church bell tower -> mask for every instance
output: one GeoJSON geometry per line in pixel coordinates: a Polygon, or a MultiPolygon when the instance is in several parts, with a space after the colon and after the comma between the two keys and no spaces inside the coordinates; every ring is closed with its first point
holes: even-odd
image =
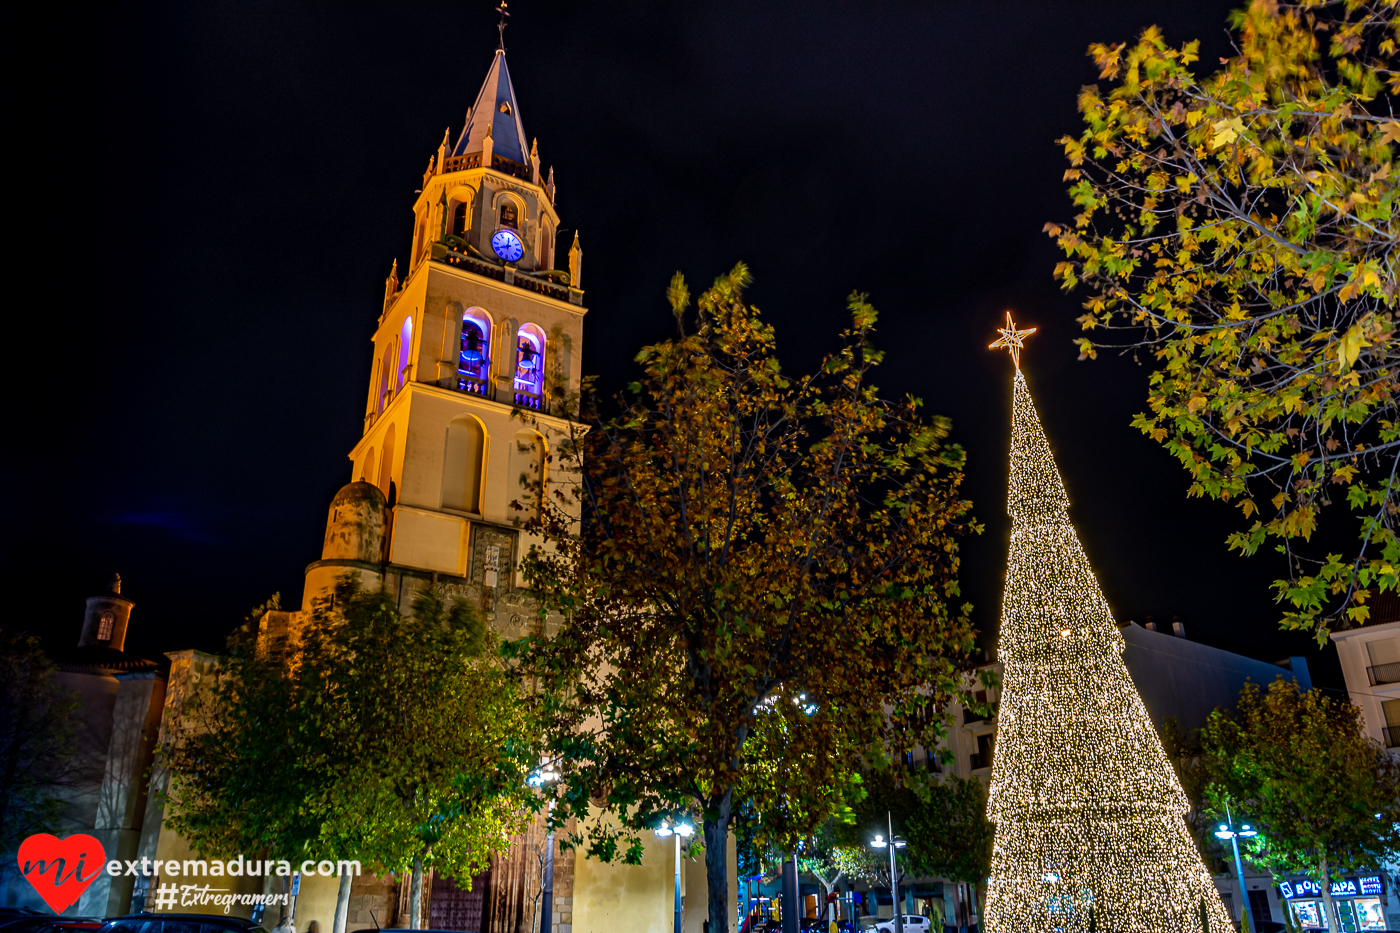
{"type": "Polygon", "coordinates": [[[538,507],[549,479],[549,452],[568,431],[563,402],[577,392],[584,314],[580,277],[582,254],[576,233],[561,251],[553,169],[542,174],[537,142],[528,143],[504,48],[497,51],[458,135],[448,129],[430,159],[415,203],[409,255],[401,280],[397,260],[388,278],[374,341],[361,439],[351,451],[352,482],[333,500],[322,559],[308,567],[303,609],[330,592],[346,571],[358,574],[366,587],[399,590],[435,584],[490,610],[519,587],[515,569],[528,545],[520,528],[538,507]]]}

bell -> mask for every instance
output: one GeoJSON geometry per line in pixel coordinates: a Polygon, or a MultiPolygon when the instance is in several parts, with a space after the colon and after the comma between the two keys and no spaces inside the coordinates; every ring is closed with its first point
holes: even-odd
{"type": "Polygon", "coordinates": [[[479,334],[473,329],[464,335],[465,348],[461,351],[461,358],[463,362],[474,365],[480,364],[484,359],[480,349],[481,339],[479,334]]]}
{"type": "Polygon", "coordinates": [[[518,366],[521,371],[532,371],[537,368],[538,360],[538,353],[528,341],[522,341],[519,347],[519,361],[518,366]]]}

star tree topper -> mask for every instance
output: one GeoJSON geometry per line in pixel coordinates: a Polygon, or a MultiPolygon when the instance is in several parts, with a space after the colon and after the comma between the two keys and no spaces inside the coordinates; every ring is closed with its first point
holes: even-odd
{"type": "Polygon", "coordinates": [[[1019,371],[1019,358],[1025,337],[1036,332],[1037,328],[1032,328],[1025,330],[1018,330],[1013,321],[1010,312],[1006,311],[1007,327],[998,329],[999,339],[990,344],[988,348],[1005,348],[1010,352],[1015,368],[1019,371]]]}

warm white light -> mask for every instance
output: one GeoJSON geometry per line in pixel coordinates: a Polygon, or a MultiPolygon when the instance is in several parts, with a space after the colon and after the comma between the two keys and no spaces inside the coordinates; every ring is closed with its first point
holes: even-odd
{"type": "Polygon", "coordinates": [[[1004,667],[988,814],[996,828],[985,914],[985,933],[1087,932],[1091,908],[1099,929],[1121,933],[1201,933],[1200,906],[1204,902],[1212,932],[1233,927],[1183,819],[1189,805],[1121,657],[1125,644],[1067,512],[1069,502],[1023,375],[1018,370],[1014,383],[1008,511],[1013,520],[998,651],[1004,667]],[[1145,883],[1145,879],[1169,879],[1169,883],[1145,883]]]}
{"type": "Polygon", "coordinates": [[[683,837],[690,837],[694,831],[694,827],[691,824],[683,823],[676,827],[675,832],[683,837]]]}
{"type": "Polygon", "coordinates": [[[885,848],[888,844],[882,834],[877,834],[870,844],[875,848],[885,848]]]}

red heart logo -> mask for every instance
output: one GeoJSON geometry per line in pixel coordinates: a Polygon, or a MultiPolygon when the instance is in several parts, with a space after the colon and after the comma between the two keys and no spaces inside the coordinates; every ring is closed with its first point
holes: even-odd
{"type": "Polygon", "coordinates": [[[101,843],[91,835],[77,834],[62,840],[50,834],[35,834],[24,840],[18,851],[18,863],[21,873],[31,884],[48,905],[59,914],[78,901],[82,894],[104,870],[105,852],[101,843]]]}

